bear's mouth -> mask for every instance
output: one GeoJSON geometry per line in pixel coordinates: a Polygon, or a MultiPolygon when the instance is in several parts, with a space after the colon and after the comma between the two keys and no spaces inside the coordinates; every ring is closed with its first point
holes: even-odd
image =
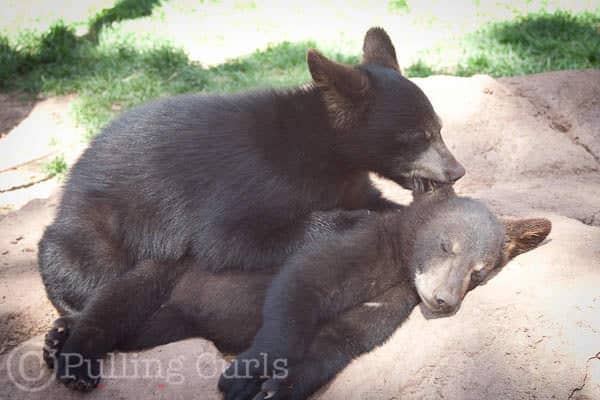
{"type": "Polygon", "coordinates": [[[398,183],[404,188],[418,194],[436,191],[437,190],[443,187],[451,187],[454,182],[445,181],[441,181],[421,176],[419,176],[415,171],[409,172],[411,173],[401,175],[394,180],[398,183]]]}
{"type": "Polygon", "coordinates": [[[421,178],[413,176],[410,182],[411,190],[416,193],[422,193],[431,192],[435,190],[440,187],[448,185],[449,183],[426,178],[421,178]]]}
{"type": "Polygon", "coordinates": [[[418,192],[416,193],[421,193],[433,191],[439,186],[443,184],[444,183],[440,182],[431,179],[421,178],[413,178],[414,180],[414,186],[413,191],[418,192]]]}

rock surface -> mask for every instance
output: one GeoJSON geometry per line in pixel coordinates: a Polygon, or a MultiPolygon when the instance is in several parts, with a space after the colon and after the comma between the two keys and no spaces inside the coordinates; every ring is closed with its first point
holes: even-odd
{"type": "Polygon", "coordinates": [[[77,126],[70,114],[71,107],[75,99],[74,95],[59,96],[46,99],[24,100],[17,94],[0,94],[0,216],[21,208],[32,199],[49,197],[60,184],[59,179],[53,176],[47,166],[52,162],[56,163],[61,160],[71,163],[80,155],[85,146],[82,140],[83,129],[77,126]]]}
{"type": "MultiPolygon", "coordinates": [[[[515,216],[540,216],[552,219],[554,231],[540,248],[516,258],[492,280],[469,294],[456,316],[427,320],[418,308],[385,345],[358,359],[314,397],[324,399],[600,399],[600,70],[559,72],[496,80],[482,75],[470,78],[436,77],[414,80],[426,91],[444,122],[444,139],[469,172],[457,185],[458,192],[485,200],[497,213],[515,216]]],[[[0,338],[12,338],[0,343],[1,399],[81,398],[46,378],[50,377],[38,364],[40,336],[12,349],[16,343],[44,330],[54,314],[44,295],[35,264],[35,243],[52,216],[56,198],[36,201],[0,221],[0,338]],[[28,385],[47,384],[41,392],[21,390],[15,383],[15,360],[23,360],[23,377],[41,376],[28,385]]],[[[137,379],[103,379],[103,387],[84,397],[90,399],[187,398],[218,399],[215,371],[223,367],[225,361],[210,343],[201,339],[191,339],[136,354],[116,355],[122,359],[152,362],[164,374],[150,373],[137,379]],[[182,384],[166,380],[169,361],[175,375],[184,377],[182,384]]],[[[381,179],[379,183],[390,198],[406,199],[408,193],[381,179]]]]}

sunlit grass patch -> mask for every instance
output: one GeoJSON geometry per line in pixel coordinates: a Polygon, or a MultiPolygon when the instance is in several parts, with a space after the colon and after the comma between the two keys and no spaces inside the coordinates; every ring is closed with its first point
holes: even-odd
{"type": "Polygon", "coordinates": [[[64,155],[59,155],[45,165],[45,169],[47,174],[52,177],[57,177],[62,180],[68,169],[68,166],[65,160],[64,155]]]}
{"type": "Polygon", "coordinates": [[[488,74],[495,77],[521,75],[557,70],[574,69],[600,68],[600,14],[584,13],[575,15],[562,11],[551,13],[531,14],[512,21],[494,23],[461,39],[454,48],[450,43],[446,48],[443,44],[434,52],[423,52],[423,57],[406,70],[414,76],[425,76],[429,73],[443,73],[464,76],[476,74],[488,74]]]}

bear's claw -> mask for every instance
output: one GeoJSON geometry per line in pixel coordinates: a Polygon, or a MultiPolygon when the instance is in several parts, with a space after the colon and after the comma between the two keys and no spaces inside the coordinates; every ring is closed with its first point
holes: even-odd
{"type": "Polygon", "coordinates": [[[55,320],[51,328],[45,336],[44,341],[43,354],[43,358],[48,368],[52,369],[54,368],[56,359],[63,347],[69,334],[69,321],[67,317],[62,317],[55,320]]]}

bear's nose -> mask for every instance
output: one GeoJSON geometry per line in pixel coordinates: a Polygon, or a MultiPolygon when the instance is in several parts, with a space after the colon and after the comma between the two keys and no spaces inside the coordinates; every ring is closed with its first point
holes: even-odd
{"type": "Polygon", "coordinates": [[[458,305],[459,301],[454,298],[450,292],[441,290],[434,294],[433,299],[438,308],[439,311],[445,313],[449,313],[453,312],[458,305]]]}
{"type": "Polygon", "coordinates": [[[460,163],[456,162],[454,166],[447,171],[448,179],[451,183],[453,183],[457,181],[464,176],[466,172],[465,169],[460,163]]]}

